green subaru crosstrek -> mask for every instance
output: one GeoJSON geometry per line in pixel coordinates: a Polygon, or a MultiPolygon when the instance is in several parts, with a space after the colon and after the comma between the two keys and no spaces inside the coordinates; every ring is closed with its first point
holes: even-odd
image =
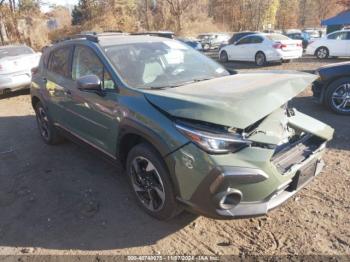
{"type": "Polygon", "coordinates": [[[216,218],[231,218],[262,215],[286,201],[321,172],[323,166],[322,155],[333,134],[332,128],[287,106],[287,102],[301,92],[315,80],[316,76],[297,72],[255,72],[232,75],[214,61],[178,41],[150,36],[135,36],[107,33],[96,35],[79,35],[55,44],[44,52],[39,67],[34,70],[31,95],[41,136],[47,144],[61,143],[63,136],[77,139],[124,165],[137,201],[146,212],[159,219],[169,219],[185,208],[206,216],[216,218]]]}

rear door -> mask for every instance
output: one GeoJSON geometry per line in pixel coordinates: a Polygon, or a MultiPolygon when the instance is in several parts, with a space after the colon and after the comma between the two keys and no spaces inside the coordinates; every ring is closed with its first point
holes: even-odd
{"type": "Polygon", "coordinates": [[[248,49],[249,51],[249,46],[252,42],[252,40],[251,36],[247,36],[242,38],[235,44],[229,46],[228,49],[229,53],[228,51],[230,60],[240,60],[245,61],[249,60],[249,56],[248,49]]]}
{"type": "Polygon", "coordinates": [[[264,51],[264,38],[260,36],[256,35],[252,35],[254,36],[250,36],[250,43],[247,47],[246,51],[248,56],[248,60],[251,61],[255,61],[255,55],[256,55],[258,51],[264,51]]]}
{"type": "Polygon", "coordinates": [[[70,114],[67,111],[66,105],[71,101],[67,95],[67,88],[72,85],[71,74],[71,58],[73,49],[73,45],[67,45],[65,46],[56,48],[51,52],[49,57],[48,64],[46,72],[46,76],[43,77],[42,82],[44,82],[45,87],[48,98],[48,106],[49,112],[54,121],[58,124],[62,126],[69,126],[70,117],[66,117],[70,114]]]}

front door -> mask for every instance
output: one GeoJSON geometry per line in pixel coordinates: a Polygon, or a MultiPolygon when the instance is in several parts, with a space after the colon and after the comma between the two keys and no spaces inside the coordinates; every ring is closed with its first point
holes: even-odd
{"type": "Polygon", "coordinates": [[[106,68],[93,50],[89,47],[81,45],[77,45],[74,49],[72,65],[72,84],[69,89],[69,94],[71,101],[67,107],[73,116],[74,122],[70,124],[70,129],[84,140],[106,152],[114,155],[118,129],[118,122],[116,118],[118,110],[118,94],[116,91],[114,82],[106,68]],[[102,93],[87,91],[82,91],[78,89],[77,82],[79,78],[88,75],[97,75],[101,80],[102,93]]]}

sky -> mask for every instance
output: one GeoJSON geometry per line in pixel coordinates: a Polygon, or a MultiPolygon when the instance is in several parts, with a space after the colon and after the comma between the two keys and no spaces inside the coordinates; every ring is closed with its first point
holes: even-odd
{"type": "Polygon", "coordinates": [[[61,5],[65,6],[70,5],[74,5],[78,3],[78,0],[43,0],[42,2],[46,4],[41,7],[42,11],[47,12],[50,10],[49,5],[61,5]]]}

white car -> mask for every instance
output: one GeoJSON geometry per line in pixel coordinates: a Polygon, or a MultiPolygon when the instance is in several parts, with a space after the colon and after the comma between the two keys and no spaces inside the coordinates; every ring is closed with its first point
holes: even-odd
{"type": "Polygon", "coordinates": [[[10,91],[13,91],[29,87],[31,83],[31,75],[32,77],[31,69],[37,67],[40,61],[41,53],[35,53],[32,49],[27,46],[23,45],[13,45],[9,46],[0,47],[0,94],[10,91]]]}
{"type": "Polygon", "coordinates": [[[283,35],[279,34],[266,34],[260,33],[246,36],[242,38],[234,44],[225,46],[219,51],[219,58],[221,62],[226,62],[231,60],[246,61],[251,61],[256,63],[256,65],[261,66],[265,65],[268,62],[277,61],[281,62],[285,61],[288,62],[293,59],[301,58],[303,53],[302,40],[293,40],[283,35]]]}
{"type": "Polygon", "coordinates": [[[325,59],[331,56],[350,56],[350,30],[341,30],[343,31],[338,31],[331,33],[324,37],[316,40],[312,42],[310,42],[306,50],[306,54],[310,55],[314,55],[320,59],[325,59]]]}

